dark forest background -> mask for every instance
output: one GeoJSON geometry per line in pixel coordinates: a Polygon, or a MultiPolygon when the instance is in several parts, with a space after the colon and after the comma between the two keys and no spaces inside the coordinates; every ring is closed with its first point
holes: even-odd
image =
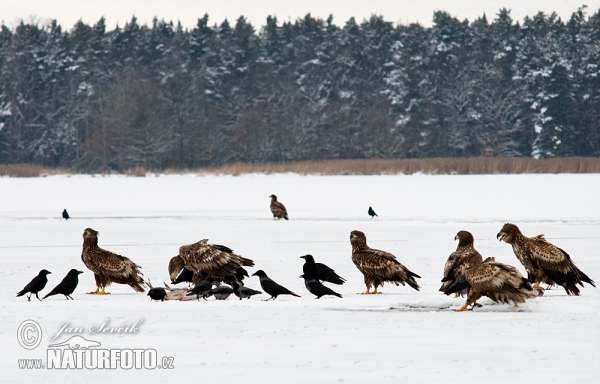
{"type": "Polygon", "coordinates": [[[292,23],[269,18],[259,30],[242,17],[234,22],[211,23],[205,14],[193,29],[157,19],[150,25],[139,25],[134,17],[125,26],[106,31],[104,18],[92,26],[80,22],[67,31],[54,22],[45,26],[23,23],[11,29],[3,25],[0,32],[0,164],[28,163],[87,172],[121,171],[139,166],[154,170],[216,166],[238,162],[254,163],[338,159],[374,159],[490,156],[547,158],[577,156],[600,157],[600,11],[588,16],[584,6],[566,20],[540,13],[516,22],[504,8],[490,21],[485,15],[473,21],[461,21],[444,12],[435,12],[431,29],[417,24],[395,26],[377,15],[360,23],[350,18],[343,27],[309,15],[292,23]]]}

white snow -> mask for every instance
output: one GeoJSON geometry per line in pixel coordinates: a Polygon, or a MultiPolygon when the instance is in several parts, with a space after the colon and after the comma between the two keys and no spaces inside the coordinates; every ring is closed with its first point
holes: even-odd
{"type": "MultiPolygon", "coordinates": [[[[600,283],[600,178],[598,174],[497,175],[483,176],[307,176],[287,175],[106,177],[56,176],[41,178],[0,178],[0,358],[3,382],[123,382],[176,382],[349,383],[432,383],[447,382],[478,383],[536,382],[553,383],[599,383],[600,358],[600,291],[587,285],[579,297],[570,297],[556,288],[516,309],[484,299],[473,312],[453,313],[464,301],[438,293],[444,262],[457,245],[453,238],[460,229],[474,233],[476,248],[484,255],[518,267],[524,273],[510,246],[496,241],[496,234],[505,222],[517,223],[525,235],[545,234],[547,239],[568,252],[581,270],[600,283]],[[156,302],[124,285],[113,284],[105,297],[84,294],[95,288],[93,276],[80,259],[83,232],[87,226],[100,231],[99,246],[126,256],[141,265],[146,278],[156,286],[168,281],[167,262],[183,246],[207,237],[210,242],[228,246],[257,263],[250,273],[262,268],[273,279],[302,296],[262,302],[259,295],[243,302],[232,296],[226,301],[156,302]],[[48,345],[67,341],[73,333],[51,338],[64,323],[84,329],[77,334],[111,349],[155,348],[159,357],[173,357],[174,369],[58,370],[18,369],[18,359],[46,359],[48,345]],[[361,275],[350,260],[349,232],[355,229],[365,232],[370,246],[392,252],[405,265],[420,276],[421,291],[385,284],[380,295],[357,295],[365,289],[361,275]],[[344,286],[330,286],[345,298],[327,297],[317,300],[304,289],[301,255],[310,254],[349,280],[344,286]],[[42,296],[57,284],[72,267],[84,271],[72,302],[56,295],[41,302],[14,295],[44,267],[52,272],[42,296]],[[16,331],[25,320],[35,320],[42,329],[41,344],[30,351],[19,346],[16,331]],[[108,321],[110,326],[130,325],[143,318],[136,333],[89,333],[89,329],[108,321]],[[268,206],[273,192],[288,209],[290,221],[273,221],[268,206]],[[371,205],[380,216],[371,220],[366,211],[371,205]],[[73,218],[65,222],[60,215],[65,207],[73,218]]],[[[249,278],[246,285],[260,290],[257,276],[249,278]]]]}

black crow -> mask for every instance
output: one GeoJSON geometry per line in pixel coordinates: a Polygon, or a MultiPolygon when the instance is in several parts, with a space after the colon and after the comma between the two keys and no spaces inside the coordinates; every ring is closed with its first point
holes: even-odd
{"type": "Polygon", "coordinates": [[[341,294],[335,292],[329,288],[325,286],[317,280],[311,277],[309,277],[303,274],[304,275],[300,275],[300,278],[304,278],[306,287],[309,292],[316,296],[317,299],[319,299],[323,296],[328,295],[333,295],[342,298],[341,294]]]}
{"type": "Polygon", "coordinates": [[[176,279],[171,281],[172,284],[178,284],[184,282],[192,283],[194,273],[190,270],[184,267],[176,278],[176,279]]]}
{"type": "Polygon", "coordinates": [[[148,293],[147,295],[150,296],[151,300],[157,300],[164,301],[166,296],[167,296],[167,293],[165,289],[161,287],[157,287],[155,288],[151,288],[148,293]]]}
{"type": "Polygon", "coordinates": [[[234,292],[234,293],[241,301],[244,297],[245,298],[249,299],[252,295],[262,294],[262,292],[257,290],[252,289],[239,284],[237,282],[233,282],[232,285],[234,292]]]}
{"type": "Polygon", "coordinates": [[[368,210],[368,214],[371,216],[371,220],[374,216],[377,216],[378,218],[378,216],[372,208],[371,205],[368,210]]]}
{"type": "Polygon", "coordinates": [[[68,220],[70,217],[66,209],[64,209],[62,213],[62,217],[66,220],[68,220]]]}
{"type": "Polygon", "coordinates": [[[263,270],[259,270],[251,275],[259,277],[261,286],[265,292],[272,296],[268,299],[264,300],[265,301],[272,299],[276,299],[280,295],[284,295],[286,294],[295,296],[300,298],[300,296],[292,292],[286,288],[278,284],[267,276],[263,270]]]}
{"type": "Polygon", "coordinates": [[[44,269],[39,272],[39,274],[35,277],[25,286],[23,290],[17,293],[16,297],[20,297],[27,293],[31,293],[28,297],[28,302],[33,294],[35,294],[37,299],[41,301],[37,293],[42,290],[46,285],[48,280],[47,275],[52,273],[44,269]]]}
{"type": "Polygon", "coordinates": [[[61,282],[57,286],[53,288],[51,292],[44,296],[42,300],[47,298],[47,297],[59,294],[63,294],[67,300],[69,299],[74,300],[70,295],[73,293],[77,286],[79,281],[78,275],[84,272],[75,269],[71,269],[61,282]]]}
{"type": "Polygon", "coordinates": [[[195,285],[193,289],[186,294],[188,296],[196,295],[198,300],[201,297],[206,300],[206,298],[212,287],[214,281],[212,277],[210,277],[206,279],[199,282],[199,283],[195,285]]]}
{"type": "Polygon", "coordinates": [[[305,263],[303,266],[303,271],[305,275],[314,279],[339,285],[343,285],[346,280],[340,276],[336,274],[334,270],[330,268],[326,265],[321,263],[315,263],[314,259],[312,255],[307,255],[299,257],[305,259],[305,263]]]}
{"type": "Polygon", "coordinates": [[[230,287],[225,285],[221,285],[221,286],[211,289],[207,295],[207,296],[211,296],[212,295],[218,300],[225,300],[235,291],[230,287]]]}

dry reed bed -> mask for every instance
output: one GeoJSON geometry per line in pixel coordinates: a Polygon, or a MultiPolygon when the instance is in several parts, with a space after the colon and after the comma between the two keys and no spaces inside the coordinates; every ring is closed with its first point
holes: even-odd
{"type": "MultiPolygon", "coordinates": [[[[260,164],[240,163],[235,163],[218,167],[187,170],[168,169],[158,173],[167,174],[211,174],[238,175],[250,173],[262,173],[266,174],[287,173],[329,175],[366,175],[389,174],[515,174],[538,173],[600,173],[600,158],[592,158],[574,157],[545,159],[541,160],[529,158],[497,158],[480,157],[476,158],[443,158],[421,159],[375,159],[363,160],[357,159],[308,161],[284,163],[264,163],[260,164]]],[[[36,165],[24,164],[0,165],[0,176],[17,177],[36,177],[60,174],[72,174],[78,172],[61,169],[48,168],[36,165]]],[[[144,177],[149,171],[144,167],[138,166],[127,170],[124,174],[130,176],[144,177]]]]}

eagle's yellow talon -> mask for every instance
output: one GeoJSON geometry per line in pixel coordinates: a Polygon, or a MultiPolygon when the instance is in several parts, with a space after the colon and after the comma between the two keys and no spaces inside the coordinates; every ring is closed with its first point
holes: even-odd
{"type": "Polygon", "coordinates": [[[459,308],[453,310],[456,312],[466,311],[470,311],[472,309],[469,309],[467,304],[465,304],[459,308]]]}

